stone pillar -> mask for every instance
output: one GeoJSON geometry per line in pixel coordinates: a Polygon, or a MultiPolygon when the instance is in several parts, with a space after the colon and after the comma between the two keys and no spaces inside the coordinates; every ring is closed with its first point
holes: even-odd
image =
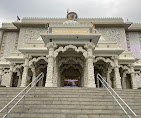
{"type": "Polygon", "coordinates": [[[12,83],[12,78],[13,80],[12,75],[13,77],[13,71],[14,65],[15,64],[11,63],[10,64],[9,77],[10,80],[8,81],[10,81],[9,84],[8,83],[6,87],[10,87],[12,83]]]}
{"type": "Polygon", "coordinates": [[[136,81],[135,77],[134,64],[132,64],[130,65],[131,77],[131,81],[132,87],[133,89],[137,89],[136,81]]]}
{"type": "Polygon", "coordinates": [[[110,69],[108,67],[107,76],[107,82],[110,86],[111,88],[111,84],[110,75],[110,69]]]}
{"type": "Polygon", "coordinates": [[[25,87],[27,83],[26,84],[28,75],[29,63],[29,55],[26,54],[25,57],[25,61],[24,68],[23,72],[22,77],[21,87],[25,87]]]}
{"type": "Polygon", "coordinates": [[[54,72],[53,83],[53,87],[57,87],[58,79],[58,67],[56,63],[57,63],[55,59],[54,68],[54,72]]]}
{"type": "MultiPolygon", "coordinates": [[[[35,70],[35,67],[32,68],[32,73],[33,73],[32,81],[33,83],[32,84],[33,87],[36,81],[34,81],[36,77],[36,70],[35,70]],[[34,81],[34,82],[33,81],[34,81]]],[[[42,81],[41,79],[40,81],[42,81]]]]}
{"type": "Polygon", "coordinates": [[[2,77],[3,68],[0,68],[0,85],[1,87],[2,77]]]}
{"type": "Polygon", "coordinates": [[[84,62],[84,85],[82,86],[87,87],[88,82],[87,79],[88,79],[87,76],[87,62],[84,62]]]}
{"type": "Polygon", "coordinates": [[[94,47],[95,47],[93,43],[87,43],[89,44],[85,45],[85,47],[87,50],[88,56],[86,60],[87,62],[87,71],[88,77],[87,75],[88,79],[88,82],[87,87],[92,87],[96,88],[95,79],[94,74],[94,70],[93,57],[93,51],[94,47]]]}
{"type": "Polygon", "coordinates": [[[58,78],[57,83],[57,87],[61,87],[61,78],[60,75],[61,77],[60,71],[58,66],[58,78]]]}
{"type": "Polygon", "coordinates": [[[118,88],[122,88],[121,85],[121,79],[119,71],[118,60],[118,56],[114,56],[114,65],[116,66],[114,66],[115,80],[115,87],[118,88]]]}
{"type": "Polygon", "coordinates": [[[47,71],[46,80],[45,87],[53,87],[53,77],[54,63],[54,51],[55,47],[58,47],[52,42],[51,42],[47,44],[47,47],[49,51],[48,56],[47,55],[48,59],[47,71]]]}
{"type": "Polygon", "coordinates": [[[84,70],[82,70],[81,73],[82,74],[81,79],[81,87],[84,87],[84,70]]]}
{"type": "Polygon", "coordinates": [[[124,70],[122,80],[122,88],[125,89],[126,89],[126,72],[124,70]]]}
{"type": "Polygon", "coordinates": [[[17,87],[20,87],[22,78],[21,75],[20,71],[18,75],[19,77],[17,87]]]}

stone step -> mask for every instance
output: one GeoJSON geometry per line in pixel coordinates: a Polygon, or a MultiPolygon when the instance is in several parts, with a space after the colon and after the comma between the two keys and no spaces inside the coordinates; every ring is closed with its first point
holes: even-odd
{"type": "MultiPolygon", "coordinates": [[[[51,100],[53,101],[49,100],[45,100],[47,101],[35,101],[37,102],[33,101],[25,101],[26,104],[32,104],[30,105],[35,104],[39,105],[42,104],[47,104],[45,105],[52,104],[61,104],[65,105],[63,104],[74,105],[113,105],[113,101],[67,101],[69,100],[61,101],[57,100],[55,101],[51,100]]],[[[131,102],[128,103],[129,107],[131,105],[141,105],[141,103],[131,102]]],[[[6,105],[7,103],[8,102],[4,103],[1,103],[1,105],[6,105]]],[[[10,105],[15,105],[13,104],[17,102],[14,102],[10,105]]],[[[22,100],[21,103],[18,104],[22,104],[22,100]]],[[[115,104],[117,104],[116,101],[115,104]]],[[[124,104],[122,103],[121,103],[122,105],[124,104]]]]}
{"type": "MultiPolygon", "coordinates": [[[[50,112],[55,113],[65,113],[76,114],[74,113],[81,114],[91,114],[96,113],[100,114],[101,113],[105,113],[105,114],[107,113],[112,114],[113,112],[118,114],[120,114],[125,113],[121,110],[123,109],[116,109],[113,111],[113,109],[95,109],[97,108],[93,109],[95,108],[91,109],[86,109],[72,108],[74,109],[66,108],[58,108],[60,109],[56,108],[32,108],[28,109],[24,109],[24,112],[27,112],[32,113],[34,112],[45,113],[43,112],[52,113],[50,112]]],[[[19,109],[13,109],[12,112],[20,112],[23,110],[19,109]]],[[[138,114],[140,113],[140,109],[134,109],[134,112],[138,114]]]]}
{"type": "MultiPolygon", "coordinates": [[[[44,108],[40,106],[39,108],[39,106],[37,107],[33,106],[35,107],[30,106],[29,108],[29,106],[25,106],[24,108],[24,112],[32,112],[30,113],[35,112],[47,112],[45,111],[52,112],[61,112],[66,110],[67,111],[71,111],[68,113],[79,111],[79,114],[81,110],[81,113],[96,113],[94,112],[99,113],[95,111],[99,111],[101,113],[113,112],[114,109],[114,113],[121,113],[123,112],[121,108],[122,107],[116,106],[115,105],[113,109],[113,106],[106,106],[108,107],[102,106],[99,107],[95,106],[91,106],[91,107],[89,106],[85,107],[87,106],[81,107],[83,106],[79,107],[72,107],[74,106],[70,107],[68,107],[60,106],[59,108],[57,104],[55,108],[55,105],[54,107],[50,107],[49,105],[45,107],[44,108]]],[[[11,111],[13,112],[21,112],[23,108],[23,106],[17,106],[16,108],[11,111]]],[[[135,108],[133,109],[135,113],[139,114],[140,113],[140,109],[135,108]]],[[[125,110],[127,110],[125,106],[124,105],[125,110]]],[[[9,109],[11,108],[10,106],[9,109]]]]}
{"type": "MultiPolygon", "coordinates": [[[[105,99],[107,98],[102,99],[104,98],[98,99],[94,98],[94,99],[89,98],[91,99],[87,98],[43,98],[45,99],[41,98],[43,99],[32,98],[34,99],[30,98],[31,99],[25,98],[26,103],[27,102],[31,102],[29,103],[33,102],[37,102],[35,103],[39,102],[43,102],[54,101],[62,101],[77,102],[113,102],[114,99],[110,98],[112,99],[105,99]]],[[[141,103],[141,100],[137,99],[139,100],[127,99],[126,98],[125,102],[136,103],[141,103]]],[[[5,103],[9,102],[9,101],[5,99],[6,100],[0,100],[0,103],[5,103]]],[[[15,102],[19,100],[20,99],[16,99],[15,102]]],[[[120,102],[120,101],[118,98],[119,102],[120,102]]]]}
{"type": "MultiPolygon", "coordinates": [[[[83,93],[88,94],[109,94],[109,92],[107,91],[103,92],[105,91],[74,91],[76,90],[72,91],[57,91],[59,90],[55,91],[51,91],[47,90],[45,91],[39,90],[37,90],[35,91],[38,95],[40,93],[44,93],[48,94],[53,93],[54,94],[63,92],[64,93],[73,94],[71,93],[76,94],[80,93],[78,94],[82,93],[83,95],[83,93]]],[[[117,92],[118,94],[125,95],[123,94],[132,95],[137,95],[141,96],[140,94],[141,90],[140,92],[117,92]]],[[[8,91],[0,91],[1,94],[17,94],[21,91],[17,91],[12,90],[8,91]]],[[[33,90],[29,92],[29,94],[33,94],[34,93],[34,90],[33,90]]]]}
{"type": "MultiPolygon", "coordinates": [[[[98,95],[94,95],[90,94],[92,95],[86,94],[82,95],[84,94],[27,94],[26,97],[45,97],[43,98],[48,97],[69,97],[67,98],[72,97],[81,97],[86,98],[84,97],[91,98],[110,98],[113,97],[109,94],[110,95],[100,95],[96,94],[98,95]]],[[[129,96],[131,95],[127,96],[129,95],[120,95],[120,97],[122,97],[124,99],[129,98],[134,99],[138,99],[141,97],[139,96],[133,96],[135,95],[129,96]]],[[[13,98],[17,95],[13,94],[8,94],[10,95],[0,95],[0,98],[8,98],[6,97],[10,98],[9,97],[13,98]]],[[[19,98],[21,96],[20,94],[19,98]]]]}
{"type": "MultiPolygon", "coordinates": [[[[113,107],[113,104],[100,104],[102,105],[98,104],[93,104],[95,105],[91,104],[29,104],[25,103],[24,107],[26,108],[75,108],[90,109],[95,108],[100,109],[100,108],[104,109],[108,108],[112,109],[113,107]]],[[[131,104],[133,105],[128,105],[133,109],[141,109],[141,105],[137,105],[131,104]]],[[[23,107],[23,104],[19,104],[15,107],[18,108],[19,108],[23,107]]],[[[1,104],[0,109],[1,109],[7,104],[1,104]]],[[[120,108],[119,105],[115,104],[114,105],[115,105],[114,108],[120,108]]],[[[15,104],[13,104],[8,107],[10,108],[15,104]]],[[[125,105],[121,105],[125,108],[127,107],[125,105]]]]}
{"type": "MultiPolygon", "coordinates": [[[[115,105],[114,109],[116,109],[114,113],[113,112],[113,101],[112,97],[105,88],[100,88],[96,89],[92,88],[65,88],[61,87],[63,88],[36,88],[36,94],[34,94],[34,90],[31,90],[29,94],[26,96],[25,101],[25,108],[24,106],[25,112],[21,114],[21,108],[23,104],[22,100],[15,108],[12,112],[10,116],[14,118],[46,118],[50,116],[49,118],[60,118],[58,117],[65,118],[84,118],[96,118],[94,117],[103,118],[115,118],[113,117],[127,118],[127,116],[123,115],[123,112],[117,104],[115,101],[115,105]]],[[[116,89],[117,93],[122,97],[135,112],[141,116],[141,97],[140,90],[124,89],[126,90],[116,89]]],[[[4,89],[0,89],[0,108],[4,107],[8,102],[9,101],[17,95],[23,88],[2,88],[4,89]]],[[[17,101],[17,100],[12,103],[12,105],[17,101]]],[[[0,114],[1,117],[4,114],[0,114]]],[[[125,105],[122,106],[125,108],[125,105]]],[[[10,108],[13,106],[8,107],[10,108]]]]}
{"type": "MultiPolygon", "coordinates": [[[[89,87],[89,89],[85,88],[63,88],[65,87],[61,88],[44,88],[46,87],[38,88],[37,86],[36,91],[40,90],[38,91],[52,91],[50,92],[57,91],[65,91],[80,92],[87,92],[85,91],[90,92],[101,92],[99,91],[103,92],[106,91],[107,93],[107,90],[103,88],[99,88],[98,90],[98,88],[94,88],[90,89],[89,87]]],[[[129,92],[134,93],[140,93],[141,90],[139,89],[134,90],[132,89],[113,89],[117,92],[122,93],[127,93],[125,92],[131,93],[129,92]]],[[[14,87],[10,88],[0,89],[0,91],[7,91],[5,92],[10,91],[20,91],[24,88],[19,88],[14,87]]],[[[30,90],[33,91],[33,90],[34,89],[30,90]]]]}
{"type": "MultiPolygon", "coordinates": [[[[36,101],[41,100],[65,100],[80,101],[97,101],[95,100],[104,101],[110,101],[108,100],[113,101],[113,98],[112,97],[106,98],[108,97],[104,98],[106,97],[93,98],[81,97],[82,98],[76,97],[25,97],[25,99],[30,101],[31,100],[35,101],[38,100],[36,101]]],[[[134,99],[132,98],[126,98],[125,101],[130,102],[141,102],[141,99],[139,98],[134,99]]],[[[0,98],[0,102],[6,101],[6,102],[10,101],[13,97],[8,97],[6,98],[0,98]]],[[[117,98],[118,100],[120,99],[118,98],[117,98]]],[[[18,99],[20,98],[19,96],[18,99]]]]}
{"type": "MultiPolygon", "coordinates": [[[[123,114],[115,114],[117,113],[113,114],[110,114],[106,113],[108,114],[103,113],[97,114],[99,113],[87,114],[74,114],[66,113],[65,114],[57,113],[59,114],[55,113],[46,113],[48,112],[40,113],[35,113],[37,112],[31,113],[26,112],[28,113],[23,113],[21,114],[20,112],[16,112],[11,114],[10,114],[8,118],[127,118],[127,115],[123,114]]],[[[130,114],[131,118],[136,118],[131,114],[130,114]]],[[[141,115],[138,115],[138,118],[140,118],[141,116],[141,115]]]]}
{"type": "MultiPolygon", "coordinates": [[[[66,91],[68,92],[62,92],[64,93],[57,91],[58,92],[44,91],[46,92],[42,91],[35,91],[35,94],[34,91],[31,91],[27,94],[30,95],[35,95],[33,94],[39,95],[43,95],[41,94],[48,95],[52,95],[50,94],[55,95],[88,95],[93,96],[94,95],[98,96],[102,95],[107,96],[111,96],[111,94],[107,92],[70,92],[66,91]]],[[[4,92],[4,91],[0,93],[1,96],[5,96],[8,95],[9,96],[16,95],[20,92],[13,92],[15,91],[11,92],[4,92]]],[[[119,93],[120,96],[126,96],[137,97],[141,97],[141,94],[134,94],[136,93],[132,94],[127,93],[129,94],[121,93],[119,93]]]]}
{"type": "MultiPolygon", "coordinates": [[[[30,105],[32,104],[28,104],[24,105],[25,110],[26,109],[35,108],[44,108],[42,109],[48,108],[52,109],[53,108],[59,108],[57,109],[62,108],[67,108],[65,109],[69,108],[72,109],[72,108],[76,109],[74,108],[85,109],[114,109],[112,108],[117,109],[121,109],[119,105],[115,105],[113,108],[113,105],[74,105],[76,104],[72,105],[64,104],[65,105],[59,104],[45,104],[47,105],[42,104],[40,105],[34,104],[30,105]]],[[[131,105],[129,106],[133,109],[141,109],[141,105],[131,105]]],[[[23,108],[23,105],[19,105],[19,103],[16,107],[16,109],[20,109],[23,108]]],[[[122,106],[125,108],[125,105],[122,106]]],[[[12,106],[9,106],[10,109],[12,106]]]]}

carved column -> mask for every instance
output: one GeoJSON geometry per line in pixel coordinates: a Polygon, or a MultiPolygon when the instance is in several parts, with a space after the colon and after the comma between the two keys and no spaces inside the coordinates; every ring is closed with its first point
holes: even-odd
{"type": "Polygon", "coordinates": [[[131,75],[131,81],[132,87],[133,89],[137,89],[136,81],[135,77],[134,64],[132,64],[130,65],[131,75]]]}
{"type": "Polygon", "coordinates": [[[13,73],[14,64],[12,62],[10,65],[9,78],[10,80],[9,85],[8,83],[6,87],[10,87],[12,85],[12,81],[13,77],[12,79],[13,73]]]}
{"type": "Polygon", "coordinates": [[[111,84],[110,75],[110,68],[108,66],[107,77],[107,81],[111,88],[111,84]]]}
{"type": "Polygon", "coordinates": [[[21,78],[22,80],[21,73],[19,71],[18,75],[19,77],[17,87],[20,87],[21,83],[21,78]]]}
{"type": "Polygon", "coordinates": [[[2,77],[3,68],[0,68],[0,85],[1,87],[2,77]]]}
{"type": "Polygon", "coordinates": [[[10,63],[10,67],[9,76],[10,81],[9,84],[8,83],[6,87],[10,87],[12,85],[12,81],[13,77],[12,79],[13,73],[14,64],[12,63],[10,63]]]}
{"type": "Polygon", "coordinates": [[[48,59],[47,71],[46,80],[45,87],[53,87],[53,76],[54,62],[54,50],[56,46],[54,43],[51,42],[47,44],[47,47],[49,51],[48,56],[47,55],[48,59]]]}
{"type": "Polygon", "coordinates": [[[87,62],[84,62],[84,87],[87,87],[88,82],[87,79],[88,79],[87,76],[87,62]]]}
{"type": "Polygon", "coordinates": [[[118,60],[118,56],[114,56],[114,62],[115,66],[114,66],[115,80],[115,84],[116,88],[122,88],[121,85],[121,78],[119,72],[118,60]]]}
{"type": "MultiPolygon", "coordinates": [[[[33,83],[32,84],[33,87],[36,81],[34,81],[36,77],[36,70],[35,70],[35,66],[32,67],[32,73],[33,73],[32,81],[33,83]],[[33,81],[34,81],[34,82],[33,81]]],[[[42,81],[41,79],[40,81],[42,81]]]]}
{"type": "Polygon", "coordinates": [[[21,87],[25,87],[26,85],[28,75],[29,63],[29,55],[26,54],[25,57],[25,61],[24,68],[23,72],[22,77],[21,87]]]}
{"type": "Polygon", "coordinates": [[[84,69],[80,72],[82,73],[81,80],[81,87],[84,87],[84,69]]]}
{"type": "Polygon", "coordinates": [[[122,78],[122,88],[125,89],[126,87],[126,72],[124,70],[122,78]]]}
{"type": "Polygon", "coordinates": [[[55,59],[54,68],[54,74],[53,83],[53,87],[57,87],[58,79],[58,68],[56,60],[55,59]]]}
{"type": "Polygon", "coordinates": [[[93,51],[94,47],[95,47],[93,43],[87,43],[89,44],[85,45],[85,47],[87,50],[88,56],[86,60],[87,62],[87,71],[88,77],[87,75],[88,79],[88,82],[87,87],[92,87],[96,88],[95,79],[94,74],[94,70],[93,57],[93,51]]]}
{"type": "Polygon", "coordinates": [[[61,87],[61,76],[59,68],[61,67],[58,67],[58,78],[57,83],[57,87],[61,87]]]}

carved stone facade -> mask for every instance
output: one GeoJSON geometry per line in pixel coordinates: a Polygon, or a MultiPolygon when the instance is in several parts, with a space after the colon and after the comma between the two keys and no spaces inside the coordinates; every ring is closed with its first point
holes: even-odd
{"type": "Polygon", "coordinates": [[[125,34],[125,29],[121,27],[109,27],[111,28],[107,27],[103,27],[105,28],[97,28],[97,31],[102,34],[104,34],[102,36],[109,39],[110,40],[115,40],[113,41],[117,42],[118,45],[122,47],[120,48],[127,49],[127,44],[125,34]]]}
{"type": "Polygon", "coordinates": [[[129,43],[130,49],[133,53],[135,57],[136,58],[140,59],[141,57],[141,50],[140,52],[141,48],[141,38],[139,37],[141,37],[139,32],[130,32],[126,34],[129,36],[127,36],[129,43]]]}
{"type": "Polygon", "coordinates": [[[23,27],[25,28],[21,28],[19,33],[20,35],[19,34],[18,48],[19,49],[22,47],[24,47],[24,45],[27,41],[31,41],[38,40],[40,38],[40,34],[45,33],[46,32],[45,28],[41,27],[42,28],[38,27],[23,27]]]}
{"type": "MultiPolygon", "coordinates": [[[[44,78],[37,83],[36,86],[53,87],[92,87],[96,88],[104,87],[98,79],[96,74],[100,73],[102,77],[106,80],[111,87],[121,89],[136,89],[141,87],[141,84],[136,84],[141,82],[141,55],[140,57],[141,51],[140,52],[141,44],[141,31],[138,25],[132,27],[130,22],[124,22],[122,18],[102,18],[98,19],[90,18],[92,19],[78,18],[74,20],[72,19],[68,19],[36,18],[23,18],[22,22],[16,22],[9,24],[4,23],[0,31],[0,40],[1,44],[0,57],[1,55],[0,64],[0,81],[1,85],[8,87],[25,87],[31,82],[42,72],[45,74],[44,78]],[[135,59],[138,58],[139,60],[135,59]]],[[[32,87],[34,84],[32,82],[32,87]]]]}
{"type": "Polygon", "coordinates": [[[16,45],[17,42],[15,41],[18,40],[19,36],[18,38],[19,34],[16,32],[5,32],[2,38],[3,38],[2,42],[3,44],[1,48],[2,48],[1,51],[1,56],[5,57],[3,58],[9,57],[13,50],[14,51],[16,48],[17,43],[16,45]]]}

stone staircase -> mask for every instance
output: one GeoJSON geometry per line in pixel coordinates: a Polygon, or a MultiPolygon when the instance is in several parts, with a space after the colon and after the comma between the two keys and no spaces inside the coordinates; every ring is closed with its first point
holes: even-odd
{"type": "MultiPolygon", "coordinates": [[[[115,105],[114,110],[113,112],[113,100],[111,96],[106,89],[102,88],[95,88],[97,89],[91,88],[36,88],[35,92],[35,96],[34,94],[34,90],[31,90],[25,99],[24,112],[21,110],[23,102],[23,101],[20,102],[11,113],[8,117],[9,118],[127,118],[127,117],[123,112],[116,102],[114,103],[115,105]]],[[[141,118],[141,90],[124,89],[120,90],[116,89],[117,92],[134,111],[138,116],[138,118],[141,118]]],[[[0,90],[0,109],[2,108],[24,88],[9,88],[1,87],[0,90]]],[[[0,114],[1,118],[3,114],[0,114]]]]}

